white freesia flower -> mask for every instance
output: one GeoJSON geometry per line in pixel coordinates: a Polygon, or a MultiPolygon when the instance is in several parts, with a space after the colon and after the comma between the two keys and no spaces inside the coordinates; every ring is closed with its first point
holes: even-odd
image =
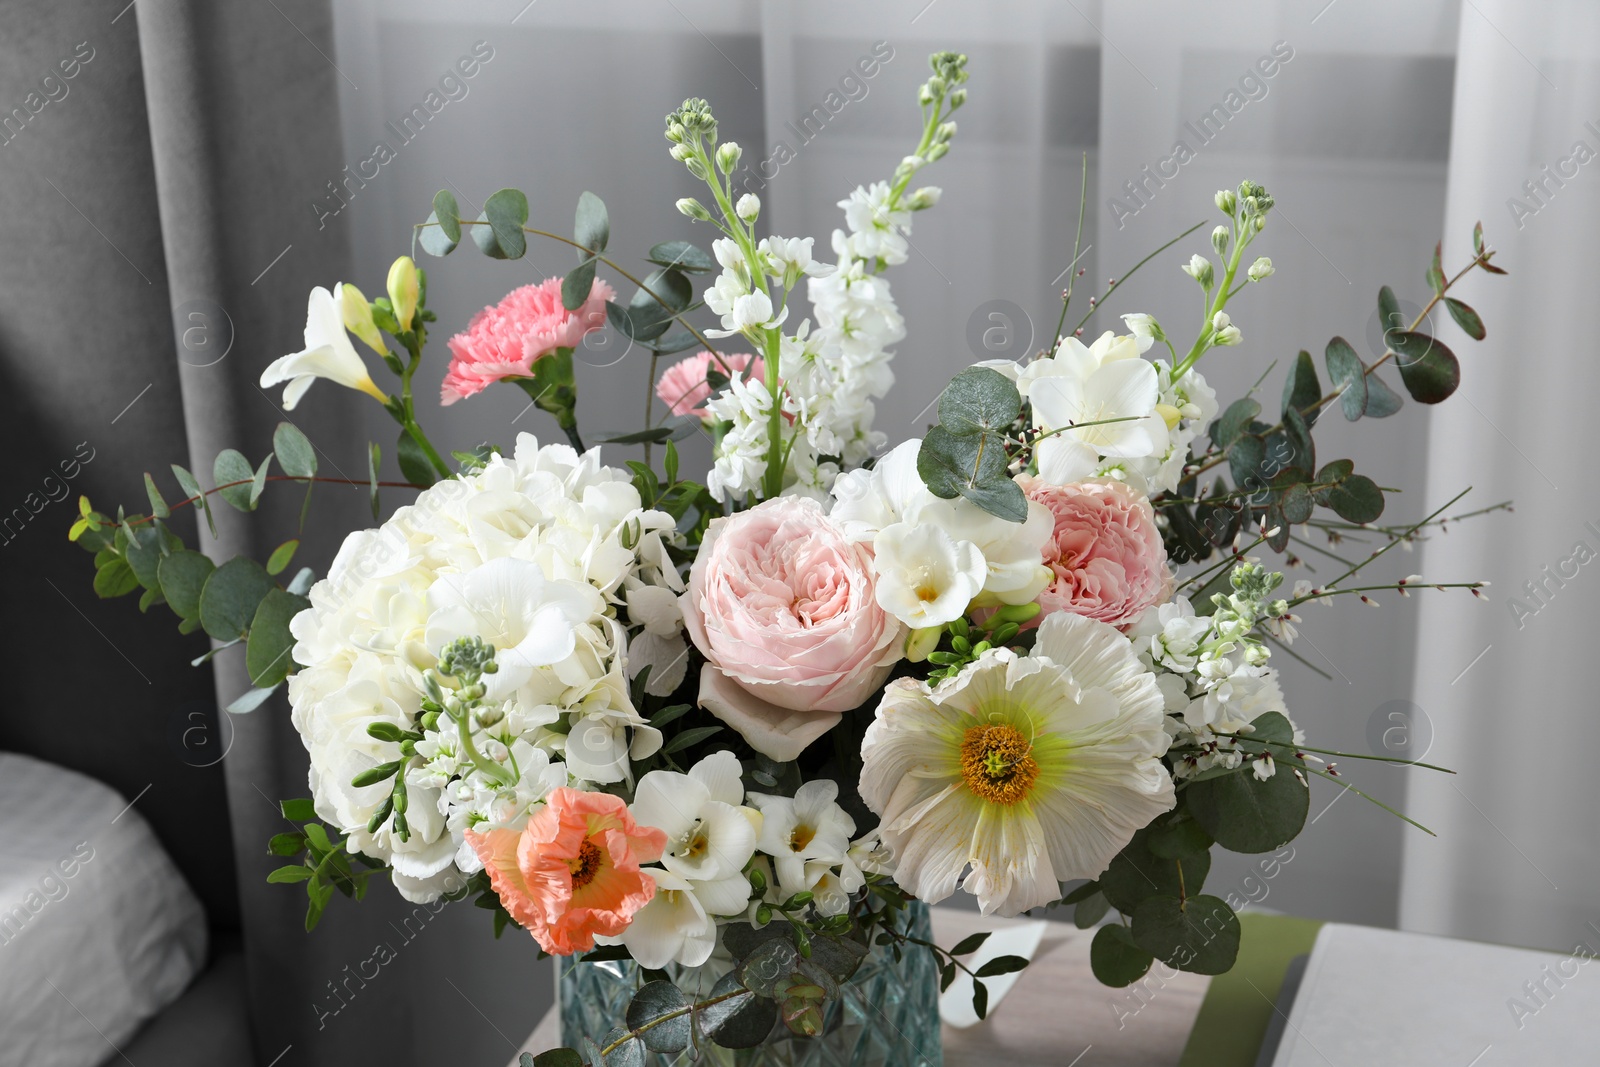
{"type": "Polygon", "coordinates": [[[624,945],[637,963],[644,968],[661,968],[672,962],[694,968],[706,962],[716,945],[717,929],[715,920],[707,914],[690,881],[668,870],[647,867],[644,872],[656,882],[656,891],[650,902],[633,915],[629,924],[618,937],[597,936],[596,941],[603,944],[618,943],[624,945]]]}
{"type": "Polygon", "coordinates": [[[283,396],[284,409],[292,410],[316,379],[322,378],[368,394],[381,402],[387,402],[388,398],[372,381],[363,361],[349,339],[341,309],[342,285],[333,293],[322,287],[313,288],[309,297],[303,351],[278,358],[263,372],[259,383],[263,389],[288,381],[283,396]]]}
{"type": "Polygon", "coordinates": [[[1005,603],[1021,604],[1032,600],[1052,577],[1042,563],[1042,547],[1053,532],[1053,520],[1045,506],[1030,501],[1028,521],[1018,524],[993,516],[965,499],[941,500],[928,490],[915,469],[921,441],[913,438],[884,455],[872,469],[849,471],[837,477],[833,489],[835,502],[831,517],[851,539],[873,543],[877,602],[915,630],[942,625],[964,613],[968,605],[956,603],[962,595],[988,593],[1005,603]]]}
{"type": "Polygon", "coordinates": [[[801,785],[793,798],[751,793],[748,798],[761,812],[763,820],[757,846],[760,851],[771,857],[780,899],[812,888],[823,874],[843,863],[849,850],[855,822],[836,802],[839,785],[830,779],[815,779],[801,785]]]}
{"type": "Polygon", "coordinates": [[[880,833],[895,857],[897,882],[930,904],[950,896],[968,867],[964,888],[976,895],[983,912],[1011,915],[1058,899],[1060,881],[1097,877],[1136,832],[1174,804],[1173,784],[1160,758],[1167,748],[1162,693],[1126,638],[1110,625],[1059,612],[1041,622],[1032,654],[1022,658],[1005,649],[991,650],[955,678],[932,688],[907,678],[891,683],[863,742],[862,797],[882,818],[880,833]]]}
{"type": "Polygon", "coordinates": [[[1075,374],[1042,377],[1034,382],[1029,395],[1036,425],[1047,431],[1061,431],[1041,441],[1036,452],[1040,476],[1058,485],[1092,477],[1102,457],[1137,459],[1167,453],[1167,426],[1155,409],[1159,400],[1159,378],[1154,366],[1140,358],[1107,361],[1082,378],[1075,374]]]}
{"type": "Polygon", "coordinates": [[[739,760],[729,751],[718,751],[700,760],[686,773],[653,770],[640,780],[631,809],[637,822],[661,829],[668,835],[662,865],[690,882],[709,914],[730,915],[743,912],[751,891],[743,871],[754,853],[763,817],[755,808],[745,807],[739,760]]]}

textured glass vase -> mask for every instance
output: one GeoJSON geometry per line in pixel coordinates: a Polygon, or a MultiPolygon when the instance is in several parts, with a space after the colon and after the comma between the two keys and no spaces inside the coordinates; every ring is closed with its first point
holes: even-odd
{"type": "MultiPolygon", "coordinates": [[[[793,1036],[779,1023],[765,1044],[751,1049],[727,1050],[705,1041],[700,1048],[699,1063],[719,1067],[942,1067],[938,1006],[938,972],[932,952],[910,945],[897,963],[888,947],[874,947],[838,998],[827,1005],[824,1034],[814,1038],[793,1036]]],[[[560,960],[559,1002],[562,1044],[575,1048],[584,1035],[596,1039],[624,1019],[628,1003],[640,983],[637,965],[628,960],[572,964],[560,960]]],[[[907,907],[905,933],[929,941],[932,936],[927,906],[915,901],[907,907]]],[[[646,1053],[646,1067],[670,1067],[689,1062],[685,1055],[669,1056],[646,1053]]]]}

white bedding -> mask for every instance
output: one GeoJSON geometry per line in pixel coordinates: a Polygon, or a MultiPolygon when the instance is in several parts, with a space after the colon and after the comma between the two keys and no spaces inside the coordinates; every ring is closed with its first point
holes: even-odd
{"type": "Polygon", "coordinates": [[[145,1021],[176,999],[205,963],[208,936],[202,908],[138,811],[108,786],[83,775],[24,756],[0,753],[0,1036],[0,1067],[86,1067],[121,1058],[117,1050],[145,1021]]]}

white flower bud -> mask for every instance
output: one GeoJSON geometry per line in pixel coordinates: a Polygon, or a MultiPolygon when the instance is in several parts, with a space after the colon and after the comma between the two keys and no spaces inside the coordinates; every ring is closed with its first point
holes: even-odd
{"type": "Polygon", "coordinates": [[[746,193],[740,197],[736,205],[736,213],[738,217],[747,223],[754,222],[759,215],[761,204],[759,199],[755,194],[746,193]]]}
{"type": "Polygon", "coordinates": [[[1218,311],[1212,319],[1212,326],[1213,332],[1212,343],[1217,346],[1231,346],[1241,343],[1242,336],[1238,328],[1232,325],[1230,317],[1224,312],[1218,311]]]}
{"type": "Polygon", "coordinates": [[[729,141],[719,146],[716,151],[716,163],[720,173],[729,174],[734,170],[740,160],[742,153],[740,146],[735,142],[729,141]]]}
{"type": "Polygon", "coordinates": [[[685,160],[686,167],[693,176],[704,181],[709,179],[709,174],[707,169],[703,162],[697,157],[692,157],[685,160]]]}
{"type": "Polygon", "coordinates": [[[1275,273],[1275,269],[1269,257],[1260,257],[1248,268],[1247,275],[1250,281],[1259,282],[1275,273]]]}
{"type": "Polygon", "coordinates": [[[1214,249],[1219,256],[1225,256],[1232,235],[1228,227],[1219,225],[1211,232],[1211,242],[1214,249]]]}
{"type": "Polygon", "coordinates": [[[1121,316],[1134,336],[1142,341],[1160,342],[1166,339],[1164,332],[1158,321],[1151,315],[1143,313],[1132,313],[1121,316]]]}
{"type": "Polygon", "coordinates": [[[930,208],[937,204],[942,194],[941,188],[929,186],[920,188],[911,193],[907,201],[907,207],[914,212],[930,208]]]}
{"type": "Polygon", "coordinates": [[[1231,190],[1223,189],[1217,191],[1214,198],[1215,205],[1225,214],[1230,216],[1234,215],[1237,205],[1236,194],[1231,190]]]}
{"type": "Polygon", "coordinates": [[[691,197],[679,199],[676,203],[677,211],[686,216],[701,221],[711,221],[710,212],[696,199],[691,197]]]}
{"type": "Polygon", "coordinates": [[[1211,289],[1214,279],[1214,267],[1208,259],[1196,253],[1182,269],[1199,283],[1207,290],[1211,289]]]}
{"type": "Polygon", "coordinates": [[[933,144],[927,152],[927,161],[931,163],[938,160],[948,153],[949,149],[949,144],[945,142],[933,144]]]}

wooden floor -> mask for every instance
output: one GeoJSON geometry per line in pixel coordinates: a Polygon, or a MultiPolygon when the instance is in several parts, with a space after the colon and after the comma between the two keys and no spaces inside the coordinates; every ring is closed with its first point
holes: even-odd
{"type": "MultiPolygon", "coordinates": [[[[945,1067],[1166,1067],[1177,1064],[1210,979],[1166,970],[1160,964],[1140,983],[1121,991],[1099,985],[1089,969],[1089,947],[1093,931],[1081,931],[1067,923],[1050,922],[1033,963],[985,1021],[965,1030],[942,1026],[945,1067]]],[[[933,908],[935,940],[946,947],[977,930],[998,928],[1007,922],[952,909],[933,908]]],[[[538,1052],[559,1045],[557,1020],[551,1011],[522,1046],[525,1051],[538,1052]]]]}

